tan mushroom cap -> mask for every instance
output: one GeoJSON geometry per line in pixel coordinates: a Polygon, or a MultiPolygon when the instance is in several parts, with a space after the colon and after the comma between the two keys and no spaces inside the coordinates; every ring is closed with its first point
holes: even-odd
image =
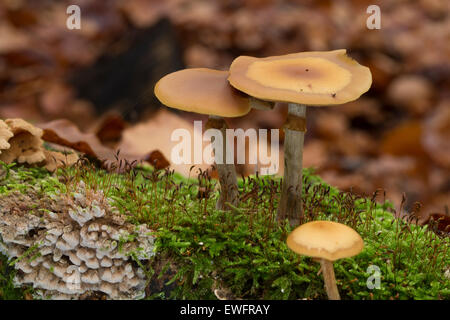
{"type": "Polygon", "coordinates": [[[224,117],[236,117],[246,115],[250,110],[250,101],[249,97],[230,86],[227,80],[228,72],[214,70],[203,68],[192,68],[170,73],[159,80],[155,86],[154,92],[158,99],[164,104],[169,107],[185,111],[224,117]]]}
{"type": "Polygon", "coordinates": [[[263,58],[258,58],[246,56],[241,56],[235,59],[230,68],[228,80],[233,87],[253,97],[264,100],[302,104],[310,106],[333,105],[346,103],[357,99],[370,88],[372,81],[371,71],[346,55],[346,49],[327,51],[328,52],[306,52],[263,58]]]}
{"type": "Polygon", "coordinates": [[[296,253],[317,258],[323,258],[332,261],[356,255],[361,252],[364,246],[363,240],[357,232],[348,226],[336,222],[326,221],[314,221],[302,225],[293,230],[289,235],[287,239],[287,246],[296,253]]]}

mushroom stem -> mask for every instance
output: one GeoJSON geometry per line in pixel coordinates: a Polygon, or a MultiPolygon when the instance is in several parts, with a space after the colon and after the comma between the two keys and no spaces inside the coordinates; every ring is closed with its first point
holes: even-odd
{"type": "Polygon", "coordinates": [[[332,261],[326,260],[328,259],[320,259],[322,273],[323,275],[325,285],[325,289],[327,293],[329,300],[340,300],[340,297],[338,289],[336,283],[335,275],[332,261]]]}
{"type": "Polygon", "coordinates": [[[215,159],[221,190],[219,198],[216,204],[216,209],[223,210],[231,210],[226,204],[227,202],[235,206],[237,206],[239,202],[239,194],[237,182],[237,176],[234,164],[226,164],[226,157],[227,152],[226,133],[227,125],[222,117],[214,116],[210,116],[208,122],[207,127],[215,128],[221,131],[223,145],[222,159],[218,159],[217,153],[215,151],[215,159]]]}
{"type": "Polygon", "coordinates": [[[303,148],[305,131],[306,107],[305,105],[290,103],[288,106],[288,118],[294,119],[294,121],[287,121],[285,126],[284,153],[284,172],[281,197],[278,209],[277,217],[278,221],[284,221],[287,217],[292,228],[300,224],[300,218],[302,214],[302,168],[303,148]]]}
{"type": "Polygon", "coordinates": [[[251,108],[253,109],[260,110],[264,110],[264,111],[268,110],[272,110],[274,106],[274,103],[272,102],[262,100],[254,98],[255,97],[249,97],[250,101],[249,103],[251,108]]]}

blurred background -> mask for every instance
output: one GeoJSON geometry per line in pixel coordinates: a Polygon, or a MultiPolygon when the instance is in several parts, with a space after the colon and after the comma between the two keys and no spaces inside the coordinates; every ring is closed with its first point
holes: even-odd
{"type": "MultiPolygon", "coordinates": [[[[336,107],[308,108],[308,130],[305,142],[304,167],[314,167],[324,180],[341,189],[368,195],[381,188],[398,209],[404,192],[407,198],[405,209],[410,211],[416,201],[421,201],[423,220],[431,213],[447,214],[450,201],[450,13],[448,0],[284,0],[69,0],[0,0],[0,118],[22,118],[33,123],[43,123],[62,118],[70,120],[82,131],[95,133],[104,145],[141,154],[157,148],[169,159],[167,143],[171,128],[186,127],[192,129],[192,120],[205,118],[199,115],[176,112],[161,106],[153,94],[153,86],[158,79],[168,73],[187,67],[205,67],[227,70],[233,59],[240,55],[265,56],[278,55],[302,51],[316,51],[346,48],[349,55],[370,68],[373,76],[373,87],[357,101],[336,107]],[[366,27],[367,7],[374,4],[381,8],[381,29],[370,30],[366,27]],[[68,6],[73,4],[81,7],[81,29],[69,30],[66,25],[68,6]]],[[[272,112],[253,110],[248,116],[228,121],[231,128],[281,128],[286,115],[286,105],[279,103],[272,112]]],[[[240,174],[252,174],[255,168],[239,166],[240,174]]]]}

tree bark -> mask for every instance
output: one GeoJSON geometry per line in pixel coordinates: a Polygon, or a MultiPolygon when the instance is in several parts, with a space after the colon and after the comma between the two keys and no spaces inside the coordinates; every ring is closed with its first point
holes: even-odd
{"type": "Polygon", "coordinates": [[[334,271],[333,262],[330,261],[325,259],[320,259],[321,266],[323,277],[324,277],[325,289],[327,293],[329,300],[340,300],[340,297],[338,289],[336,283],[335,275],[334,271]]]}
{"type": "MultiPolygon", "coordinates": [[[[282,185],[282,191],[278,209],[277,220],[279,221],[283,221],[287,218],[291,226],[294,227],[300,224],[300,218],[303,214],[302,209],[302,164],[305,129],[302,131],[297,128],[291,129],[285,127],[284,152],[284,173],[282,185]]],[[[306,119],[306,106],[297,104],[289,104],[288,115],[302,119],[306,119]]]]}

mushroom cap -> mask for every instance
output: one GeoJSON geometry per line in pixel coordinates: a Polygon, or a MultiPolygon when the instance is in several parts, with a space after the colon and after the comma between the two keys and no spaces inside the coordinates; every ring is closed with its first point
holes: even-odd
{"type": "Polygon", "coordinates": [[[241,56],[235,59],[230,68],[228,80],[233,87],[249,95],[262,100],[302,104],[310,106],[335,105],[352,101],[358,98],[370,88],[372,81],[371,71],[346,55],[345,49],[331,51],[321,52],[304,52],[272,57],[260,58],[241,56]]]}
{"type": "Polygon", "coordinates": [[[296,253],[317,258],[323,258],[332,261],[356,255],[362,251],[364,243],[360,235],[353,229],[343,224],[329,221],[314,221],[303,224],[292,231],[287,238],[287,244],[290,249],[296,253]]]}
{"type": "Polygon", "coordinates": [[[160,79],[155,86],[154,92],[157,98],[164,104],[169,107],[185,111],[224,117],[238,117],[247,114],[250,110],[250,100],[247,96],[230,86],[227,80],[228,72],[214,70],[203,68],[193,68],[191,69],[186,69],[171,73],[160,79]]]}

